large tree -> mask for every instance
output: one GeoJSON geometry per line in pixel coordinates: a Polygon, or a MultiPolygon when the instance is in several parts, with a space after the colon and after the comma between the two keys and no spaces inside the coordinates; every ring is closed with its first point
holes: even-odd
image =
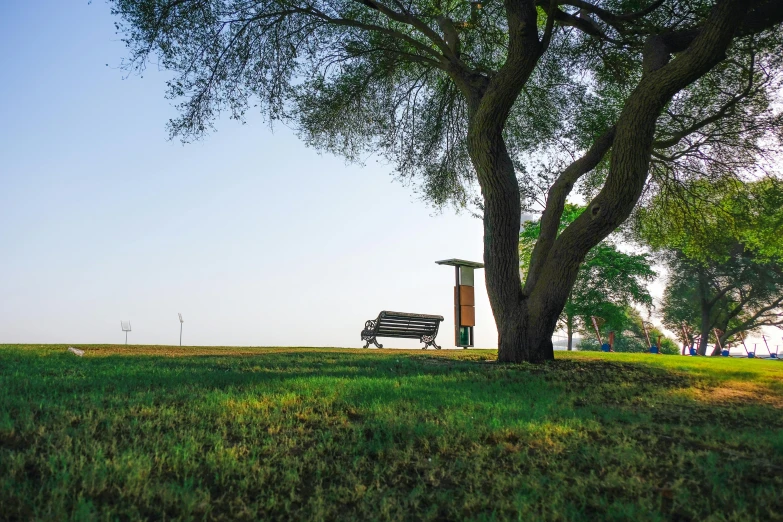
{"type": "Polygon", "coordinates": [[[743,249],[738,245],[738,252],[727,260],[711,260],[699,262],[684,257],[680,251],[672,254],[676,257],[668,264],[671,269],[661,307],[664,324],[673,331],[680,332],[685,324],[686,330],[698,332],[700,336],[698,354],[706,355],[708,341],[715,338],[716,330],[719,336],[714,346],[713,355],[719,354],[719,347],[738,339],[740,334],[746,335],[765,326],[783,326],[783,262],[759,259],[754,252],[743,249]]]}
{"type": "Polygon", "coordinates": [[[741,182],[731,177],[716,183],[697,182],[688,185],[685,198],[688,208],[673,207],[662,197],[654,198],[651,206],[637,213],[636,230],[640,238],[663,255],[669,267],[669,274],[662,304],[664,324],[673,331],[694,331],[700,334],[699,354],[706,354],[708,340],[718,331],[720,342],[715,344],[715,353],[719,352],[719,346],[764,326],[783,326],[783,182],[773,176],[751,182],[741,182]]]}
{"type": "Polygon", "coordinates": [[[627,219],[645,189],[653,155],[661,173],[684,172],[698,153],[710,159],[755,157],[767,123],[776,117],[769,105],[780,65],[783,0],[495,0],[482,3],[454,0],[109,0],[130,51],[127,67],[142,70],[150,56],[177,75],[169,83],[169,96],[179,101],[181,115],[170,123],[171,133],[187,140],[204,134],[223,110],[240,120],[251,107],[296,126],[307,143],[356,159],[369,150],[386,156],[397,166],[399,177],[417,180],[424,196],[437,204],[465,205],[476,199],[483,218],[487,290],[498,329],[499,361],[541,361],[553,358],[552,334],[587,252],[627,219]],[[531,186],[546,184],[547,199],[542,202],[541,231],[523,284],[518,271],[518,238],[521,213],[531,186]],[[583,214],[558,235],[560,216],[574,185],[593,170],[589,183],[595,188],[583,214]],[[543,156],[558,169],[536,174],[530,167],[543,156]],[[715,142],[693,136],[720,136],[715,142]]]}
{"type": "MultiPolygon", "coordinates": [[[[624,330],[629,317],[628,310],[633,303],[650,308],[652,304],[652,298],[646,286],[656,275],[651,266],[649,256],[645,254],[630,254],[620,251],[613,242],[605,239],[588,252],[581,266],[576,280],[560,315],[559,326],[567,332],[567,349],[572,350],[574,332],[589,332],[592,328],[590,316],[599,316],[610,326],[617,324],[617,331],[624,330]]],[[[541,220],[524,222],[520,236],[520,265],[523,273],[528,272],[531,255],[541,231],[541,220]]],[[[561,218],[560,229],[563,230],[582,214],[586,208],[571,204],[566,204],[561,218]]]]}

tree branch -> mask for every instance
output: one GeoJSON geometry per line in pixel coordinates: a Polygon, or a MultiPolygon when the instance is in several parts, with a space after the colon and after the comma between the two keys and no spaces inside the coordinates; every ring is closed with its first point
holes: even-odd
{"type": "MultiPolygon", "coordinates": [[[[761,308],[751,317],[733,329],[731,331],[731,335],[735,335],[736,333],[748,331],[758,326],[762,326],[762,323],[757,323],[757,320],[762,317],[766,313],[782,306],[783,304],[783,295],[767,306],[761,308]]],[[[730,315],[727,321],[736,316],[739,312],[730,315]]],[[[743,306],[738,306],[736,310],[741,310],[743,306]]],[[[775,320],[774,324],[778,324],[775,320]]]]}
{"type": "Polygon", "coordinates": [[[410,44],[419,50],[427,53],[436,58],[439,64],[439,68],[446,70],[445,66],[441,63],[444,57],[439,53],[421,42],[407,35],[396,30],[374,24],[370,24],[350,19],[340,18],[334,18],[316,9],[315,8],[298,10],[303,14],[313,16],[331,24],[357,28],[362,30],[376,32],[397,38],[410,44]]]}
{"type": "Polygon", "coordinates": [[[570,5],[594,14],[603,20],[608,23],[616,23],[629,22],[645,16],[651,13],[662,5],[667,0],[656,0],[647,7],[634,12],[619,14],[613,13],[588,2],[581,0],[560,0],[557,4],[564,5],[570,5]]]}
{"type": "Polygon", "coordinates": [[[541,218],[541,231],[531,256],[530,266],[525,283],[525,294],[535,286],[544,261],[556,238],[561,217],[567,197],[578,179],[592,170],[603,158],[610,149],[614,140],[616,128],[613,126],[598,137],[590,149],[581,157],[570,164],[559,176],[549,190],[545,208],[541,218]]]}
{"type": "Polygon", "coordinates": [[[425,23],[407,9],[402,13],[393,10],[382,3],[375,0],[353,0],[379,11],[390,19],[410,26],[416,29],[440,49],[443,54],[455,62],[459,62],[459,60],[447,43],[433,30],[425,23]]]}
{"type": "MultiPolygon", "coordinates": [[[[703,32],[703,28],[689,28],[651,36],[647,40],[644,47],[643,70],[645,74],[659,69],[668,63],[672,55],[686,50],[697,37],[703,32]]],[[[741,23],[735,26],[736,30],[735,36],[740,37],[758,33],[771,28],[783,22],[783,0],[762,0],[763,4],[742,15],[741,23]]],[[[746,2],[750,4],[757,4],[760,2],[746,2]]]]}
{"type": "Polygon", "coordinates": [[[552,18],[563,26],[568,26],[576,28],[584,33],[597,38],[615,43],[621,43],[616,40],[608,36],[596,23],[589,19],[576,16],[567,13],[559,9],[555,8],[552,10],[547,11],[548,18],[552,18]]]}
{"type": "MultiPolygon", "coordinates": [[[[539,51],[539,55],[543,55],[543,54],[548,48],[550,44],[553,31],[554,27],[554,16],[548,14],[547,18],[544,33],[542,37],[539,51]]],[[[550,0],[550,7],[548,12],[551,13],[555,11],[556,9],[557,0],[550,0]]]]}

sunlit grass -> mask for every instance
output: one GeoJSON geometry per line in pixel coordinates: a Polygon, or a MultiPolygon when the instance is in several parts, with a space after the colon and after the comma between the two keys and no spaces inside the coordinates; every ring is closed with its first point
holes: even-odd
{"type": "Polygon", "coordinates": [[[540,366],[496,365],[494,351],[427,351],[278,348],[86,346],[83,359],[64,352],[67,346],[0,346],[0,517],[14,520],[217,519],[379,519],[662,520],[677,519],[774,520],[783,516],[783,362],[625,354],[559,353],[557,362],[540,366]]]}

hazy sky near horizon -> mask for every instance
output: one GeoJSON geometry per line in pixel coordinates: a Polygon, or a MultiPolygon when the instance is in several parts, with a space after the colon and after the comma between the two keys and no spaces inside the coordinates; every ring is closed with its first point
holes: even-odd
{"type": "MultiPolygon", "coordinates": [[[[482,229],[480,220],[447,210],[438,215],[392,177],[393,167],[370,158],[363,168],[306,147],[289,128],[279,125],[272,131],[256,116],[245,125],[226,119],[217,122],[218,132],[193,145],[169,141],[164,125],[175,111],[164,97],[166,73],[151,69],[142,77],[127,77],[117,67],[125,53],[106,3],[6,0],[0,4],[0,116],[0,343],[124,343],[120,320],[133,322],[129,342],[141,344],[178,344],[180,311],[185,319],[183,345],[267,345],[360,346],[359,332],[381,309],[444,315],[439,343],[453,347],[453,268],[434,265],[435,260],[454,257],[482,261],[482,229]]],[[[481,271],[477,271],[477,347],[496,347],[497,337],[481,271]]],[[[382,340],[388,346],[417,347],[417,341],[382,340]]]]}

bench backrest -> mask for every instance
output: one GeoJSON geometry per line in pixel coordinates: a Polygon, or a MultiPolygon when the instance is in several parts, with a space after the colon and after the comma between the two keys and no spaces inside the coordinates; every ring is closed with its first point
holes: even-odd
{"type": "Polygon", "coordinates": [[[441,316],[383,311],[378,316],[376,327],[376,335],[379,337],[387,337],[410,338],[419,339],[422,335],[432,336],[436,335],[440,324],[445,319],[441,316]]]}

